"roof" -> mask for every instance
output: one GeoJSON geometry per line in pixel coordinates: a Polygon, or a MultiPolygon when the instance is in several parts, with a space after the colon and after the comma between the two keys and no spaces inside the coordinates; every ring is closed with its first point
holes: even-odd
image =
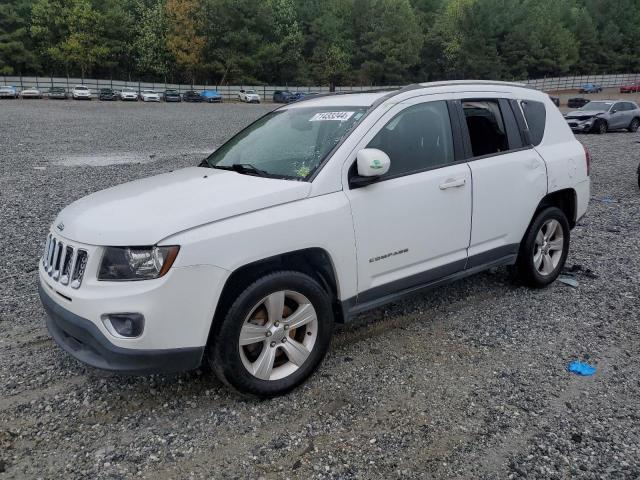
{"type": "Polygon", "coordinates": [[[506,91],[514,89],[525,89],[529,92],[537,94],[547,95],[521,83],[485,80],[455,80],[451,81],[428,82],[410,85],[400,88],[392,88],[381,90],[375,90],[359,92],[341,92],[316,95],[310,98],[306,98],[282,108],[293,108],[319,105],[326,106],[366,106],[370,107],[384,100],[410,91],[423,90],[427,93],[440,93],[474,91],[506,91]]]}

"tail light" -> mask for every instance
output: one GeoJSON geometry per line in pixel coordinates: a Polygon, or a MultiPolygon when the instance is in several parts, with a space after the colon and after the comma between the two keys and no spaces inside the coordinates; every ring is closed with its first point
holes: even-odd
{"type": "Polygon", "coordinates": [[[585,153],[585,160],[586,164],[587,176],[591,176],[590,175],[591,157],[588,149],[584,144],[582,145],[585,153]]]}

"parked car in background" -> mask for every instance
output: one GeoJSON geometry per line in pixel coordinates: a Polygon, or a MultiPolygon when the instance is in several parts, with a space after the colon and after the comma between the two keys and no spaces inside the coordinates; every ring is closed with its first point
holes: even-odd
{"type": "Polygon", "coordinates": [[[168,89],[164,91],[163,96],[165,102],[181,102],[182,100],[181,96],[178,90],[174,89],[168,89]]]}
{"type": "Polygon", "coordinates": [[[570,247],[571,230],[587,212],[590,196],[589,155],[545,93],[504,82],[441,82],[388,91],[328,96],[282,107],[248,126],[194,167],[176,170],[93,193],[64,208],[51,225],[38,266],[37,283],[50,334],[60,347],[78,360],[98,368],[137,374],[194,369],[205,363],[225,383],[245,394],[271,397],[289,392],[312,374],[328,351],[335,323],[342,324],[366,311],[497,266],[513,265],[523,284],[538,289],[552,284],[562,272],[570,247]]]}
{"type": "Polygon", "coordinates": [[[260,103],[261,99],[260,97],[255,90],[246,90],[242,89],[238,94],[238,98],[241,102],[250,103],[260,103]]]}
{"type": "Polygon", "coordinates": [[[140,94],[140,99],[144,102],[159,102],[161,101],[160,94],[154,91],[154,90],[146,89],[148,90],[143,90],[140,94]]]}
{"type": "Polygon", "coordinates": [[[12,86],[3,86],[1,87],[0,88],[0,98],[9,98],[14,99],[18,98],[19,94],[16,88],[12,86]]]}
{"type": "Polygon", "coordinates": [[[120,99],[123,101],[138,101],[139,97],[138,92],[135,88],[129,87],[125,87],[121,90],[120,95],[120,99]]]}
{"type": "Polygon", "coordinates": [[[185,92],[182,97],[183,101],[188,102],[201,102],[204,100],[202,96],[196,91],[191,90],[185,92]]]}
{"type": "Polygon", "coordinates": [[[205,102],[210,103],[221,103],[223,102],[223,98],[221,94],[216,90],[203,90],[200,94],[205,102]]]}
{"type": "Polygon", "coordinates": [[[109,88],[102,88],[99,92],[98,98],[102,101],[115,101],[118,99],[118,95],[113,89],[109,88]]]}
{"type": "Polygon", "coordinates": [[[572,97],[574,98],[569,98],[567,102],[567,107],[572,108],[580,108],[587,104],[590,100],[580,97],[572,97]]]}
{"type": "Polygon", "coordinates": [[[67,99],[68,95],[66,89],[63,87],[51,87],[47,95],[49,99],[67,99]]]}
{"type": "Polygon", "coordinates": [[[273,102],[276,103],[289,103],[293,101],[294,93],[288,90],[276,90],[273,94],[273,102]]]}
{"type": "Polygon", "coordinates": [[[314,97],[315,96],[320,95],[316,92],[298,92],[294,93],[292,101],[298,101],[314,97]]]}
{"type": "Polygon", "coordinates": [[[83,85],[77,85],[73,87],[71,93],[73,100],[91,100],[92,98],[91,90],[87,87],[83,85]]]}
{"type": "Polygon", "coordinates": [[[625,129],[631,132],[636,132],[640,126],[640,109],[636,103],[627,101],[603,100],[601,101],[592,101],[581,108],[577,110],[571,111],[565,114],[565,118],[568,124],[574,132],[593,132],[603,134],[608,131],[625,129]]]}
{"type": "Polygon", "coordinates": [[[598,93],[602,91],[602,87],[600,85],[592,83],[587,83],[582,85],[579,91],[579,93],[584,93],[588,94],[593,93],[598,93]]]}
{"type": "Polygon", "coordinates": [[[30,88],[25,89],[20,92],[20,96],[24,99],[39,99],[43,98],[42,91],[34,87],[30,87],[30,88]]]}
{"type": "Polygon", "coordinates": [[[640,82],[635,82],[633,83],[621,86],[619,90],[621,94],[622,93],[636,93],[640,92],[640,82]]]}

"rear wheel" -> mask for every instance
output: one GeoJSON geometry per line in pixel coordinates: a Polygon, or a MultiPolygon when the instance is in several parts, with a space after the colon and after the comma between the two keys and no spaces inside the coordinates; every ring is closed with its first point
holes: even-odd
{"type": "Polygon", "coordinates": [[[542,288],[555,281],[564,266],[569,249],[570,231],[568,221],[563,211],[556,207],[549,207],[539,213],[530,226],[521,245],[517,262],[517,270],[524,283],[533,288],[542,288]]]}
{"type": "Polygon", "coordinates": [[[236,299],[225,315],[218,332],[210,343],[208,358],[211,366],[218,377],[224,382],[242,393],[264,397],[270,397],[284,394],[297,386],[313,373],[328,350],[333,328],[333,314],[329,295],[314,279],[302,273],[293,271],[279,271],[261,278],[245,289],[236,299]]]}
{"type": "Polygon", "coordinates": [[[637,131],[640,126],[640,121],[638,118],[634,118],[631,122],[628,128],[628,131],[632,133],[638,132],[637,131]]]}

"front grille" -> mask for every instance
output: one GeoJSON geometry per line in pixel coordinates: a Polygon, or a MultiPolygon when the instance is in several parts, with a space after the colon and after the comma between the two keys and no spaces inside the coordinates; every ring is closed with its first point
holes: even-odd
{"type": "Polygon", "coordinates": [[[43,266],[47,274],[55,281],[63,285],[69,285],[75,289],[80,288],[84,275],[88,259],[88,254],[86,250],[74,248],[73,246],[66,244],[49,233],[46,241],[42,261],[43,266]]]}

